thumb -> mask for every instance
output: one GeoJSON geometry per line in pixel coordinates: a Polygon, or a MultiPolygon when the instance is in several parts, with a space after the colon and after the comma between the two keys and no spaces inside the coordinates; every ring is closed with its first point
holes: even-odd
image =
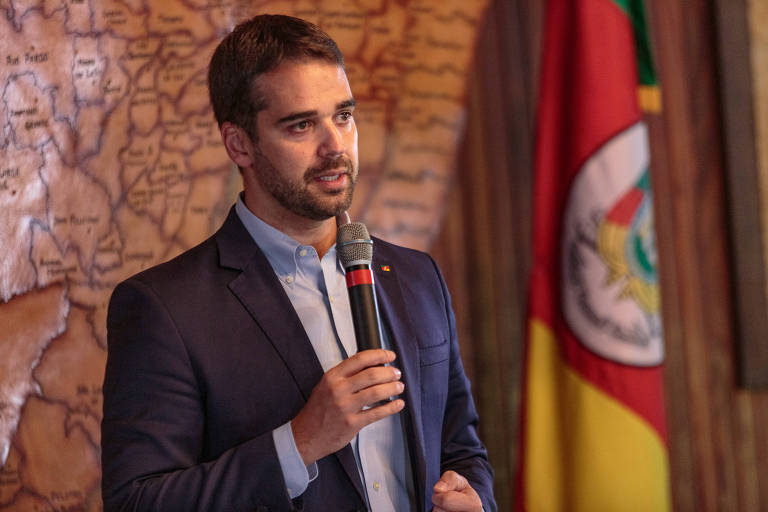
{"type": "Polygon", "coordinates": [[[440,479],[435,485],[433,489],[435,492],[460,491],[468,486],[468,482],[464,477],[453,471],[448,471],[444,472],[440,479]]]}

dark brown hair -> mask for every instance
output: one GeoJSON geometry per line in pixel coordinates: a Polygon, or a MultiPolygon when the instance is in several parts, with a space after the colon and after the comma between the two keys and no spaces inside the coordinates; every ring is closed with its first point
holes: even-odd
{"type": "Polygon", "coordinates": [[[255,139],[255,114],[266,107],[265,100],[253,86],[254,80],[261,74],[271,71],[287,60],[317,59],[343,66],[343,57],[335,42],[317,26],[302,19],[283,15],[259,15],[239,25],[220,42],[211,59],[208,74],[209,93],[215,117],[219,126],[228,121],[245,129],[251,138],[255,139]]]}

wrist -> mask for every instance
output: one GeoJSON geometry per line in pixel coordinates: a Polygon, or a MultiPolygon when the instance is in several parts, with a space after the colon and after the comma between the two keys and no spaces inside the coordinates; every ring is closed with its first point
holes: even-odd
{"type": "Polygon", "coordinates": [[[299,415],[290,422],[290,424],[296,448],[305,466],[309,466],[321,457],[319,457],[313,453],[312,444],[312,438],[308,431],[303,426],[301,419],[299,415]]]}

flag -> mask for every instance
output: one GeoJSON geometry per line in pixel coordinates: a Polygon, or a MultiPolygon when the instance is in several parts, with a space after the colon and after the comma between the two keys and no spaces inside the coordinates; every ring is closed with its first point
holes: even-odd
{"type": "Polygon", "coordinates": [[[521,449],[516,502],[518,511],[664,511],[670,509],[667,435],[664,410],[662,371],[664,352],[657,271],[647,132],[642,111],[660,111],[661,102],[648,43],[642,0],[549,0],[546,13],[535,160],[534,230],[521,421],[521,449]]]}

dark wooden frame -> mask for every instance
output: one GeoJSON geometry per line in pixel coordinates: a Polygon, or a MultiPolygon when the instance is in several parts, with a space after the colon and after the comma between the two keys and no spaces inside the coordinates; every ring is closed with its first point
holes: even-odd
{"type": "Polygon", "coordinates": [[[768,302],[766,295],[765,241],[761,211],[759,162],[755,137],[755,114],[753,106],[753,88],[748,14],[746,0],[715,0],[718,44],[718,57],[725,159],[725,176],[727,188],[728,220],[730,231],[731,255],[737,342],[736,353],[739,384],[750,389],[768,389],[768,302]]]}

